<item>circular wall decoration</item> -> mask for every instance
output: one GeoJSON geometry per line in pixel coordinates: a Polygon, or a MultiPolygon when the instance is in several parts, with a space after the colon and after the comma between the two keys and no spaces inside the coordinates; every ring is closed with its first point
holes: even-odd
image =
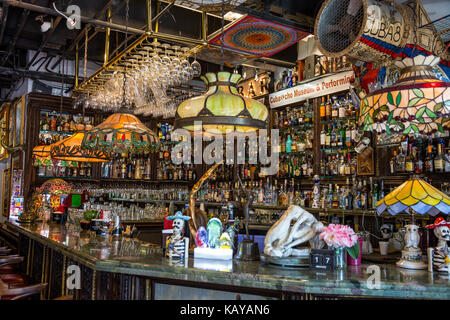
{"type": "MultiPolygon", "coordinates": [[[[308,35],[308,33],[258,18],[246,16],[224,31],[223,47],[236,50],[254,55],[268,57],[290,46],[308,35]]],[[[212,38],[209,43],[220,46],[221,44],[222,35],[221,33],[212,38]]]]}

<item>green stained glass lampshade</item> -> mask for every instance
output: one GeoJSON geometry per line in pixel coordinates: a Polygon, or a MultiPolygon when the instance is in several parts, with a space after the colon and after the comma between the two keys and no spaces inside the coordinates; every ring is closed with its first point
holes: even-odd
{"type": "Polygon", "coordinates": [[[193,132],[194,129],[194,122],[201,121],[202,125],[202,131],[212,133],[222,134],[236,132],[244,133],[266,128],[267,124],[268,112],[267,107],[263,104],[255,100],[241,96],[237,91],[237,87],[241,79],[241,75],[227,72],[218,72],[217,74],[213,73],[208,73],[201,78],[207,84],[207,92],[203,95],[186,100],[179,105],[175,117],[175,128],[184,128],[193,132]]]}
{"type": "Polygon", "coordinates": [[[95,150],[107,153],[115,152],[118,153],[132,153],[130,154],[140,153],[154,149],[159,145],[159,140],[155,133],[144,125],[136,116],[125,113],[117,113],[108,117],[104,122],[88,131],[85,134],[81,144],[83,148],[90,150],[95,150]]]}
{"type": "Polygon", "coordinates": [[[359,122],[364,130],[380,133],[394,133],[411,134],[416,133],[429,135],[436,132],[442,133],[450,128],[450,84],[434,77],[433,68],[439,61],[440,57],[419,55],[414,58],[408,58],[396,62],[397,66],[402,67],[399,81],[393,86],[376,91],[368,95],[361,101],[360,116],[359,122]]]}

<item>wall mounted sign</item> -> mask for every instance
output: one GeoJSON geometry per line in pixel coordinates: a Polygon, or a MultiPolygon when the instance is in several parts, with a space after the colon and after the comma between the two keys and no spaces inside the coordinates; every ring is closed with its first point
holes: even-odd
{"type": "Polygon", "coordinates": [[[239,94],[243,95],[244,97],[253,98],[264,95],[269,93],[269,84],[271,80],[270,76],[266,73],[258,74],[258,81],[253,78],[243,81],[239,83],[238,90],[239,94]]]}
{"type": "Polygon", "coordinates": [[[354,77],[353,71],[346,71],[312,80],[305,81],[294,87],[289,88],[270,94],[269,99],[270,107],[275,108],[303,101],[307,99],[318,97],[350,89],[349,88],[349,84],[353,81],[354,77]]]}

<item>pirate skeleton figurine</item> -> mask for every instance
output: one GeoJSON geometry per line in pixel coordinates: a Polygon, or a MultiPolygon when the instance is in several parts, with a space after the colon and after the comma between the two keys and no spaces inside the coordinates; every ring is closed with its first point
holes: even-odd
{"type": "Polygon", "coordinates": [[[191,218],[188,216],[183,216],[179,210],[174,216],[167,217],[168,220],[173,220],[173,234],[167,239],[166,248],[166,257],[170,260],[182,260],[188,258],[189,238],[183,236],[184,230],[185,222],[191,218]]]}
{"type": "Polygon", "coordinates": [[[442,217],[438,217],[433,224],[425,227],[429,229],[433,229],[435,235],[438,239],[438,245],[434,248],[428,248],[428,269],[431,273],[432,271],[449,272],[450,274],[450,265],[449,248],[447,242],[450,241],[450,223],[446,222],[442,217]]]}

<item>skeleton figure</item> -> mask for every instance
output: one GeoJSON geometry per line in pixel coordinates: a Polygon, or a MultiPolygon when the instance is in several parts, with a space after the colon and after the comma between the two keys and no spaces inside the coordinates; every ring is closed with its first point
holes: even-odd
{"type": "Polygon", "coordinates": [[[409,249],[411,248],[418,249],[418,245],[420,240],[420,236],[418,231],[419,227],[418,226],[413,224],[414,225],[406,225],[406,230],[405,241],[406,243],[405,248],[409,249]]]}
{"type": "Polygon", "coordinates": [[[265,239],[265,244],[264,253],[269,256],[283,258],[291,256],[307,256],[309,253],[309,249],[294,249],[294,247],[305,242],[310,241],[311,248],[319,248],[323,246],[323,242],[319,241],[318,237],[324,226],[312,215],[300,207],[291,204],[281,217],[269,230],[265,239]],[[294,223],[292,227],[290,223],[294,223]]]}
{"type": "Polygon", "coordinates": [[[168,220],[173,220],[173,234],[167,239],[166,250],[166,257],[170,260],[174,259],[179,260],[187,259],[188,257],[189,238],[183,236],[185,223],[190,217],[181,215],[183,214],[179,211],[173,216],[167,217],[168,220]]]}
{"type": "Polygon", "coordinates": [[[450,223],[448,223],[442,218],[440,217],[436,219],[435,223],[425,227],[433,230],[434,235],[438,238],[438,243],[436,247],[428,249],[428,253],[429,265],[431,264],[431,269],[434,269],[438,271],[450,272],[450,265],[449,248],[447,242],[450,241],[450,223]]]}

